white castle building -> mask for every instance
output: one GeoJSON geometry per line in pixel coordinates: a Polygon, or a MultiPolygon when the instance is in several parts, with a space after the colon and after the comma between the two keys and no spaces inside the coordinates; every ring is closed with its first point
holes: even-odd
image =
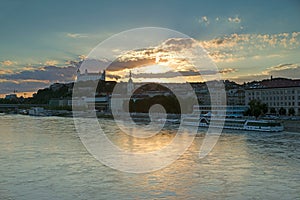
{"type": "Polygon", "coordinates": [[[101,80],[105,81],[106,77],[106,73],[105,70],[101,73],[102,72],[96,73],[89,73],[87,69],[86,68],[84,73],[81,73],[80,69],[77,70],[77,75],[76,80],[77,82],[82,81],[94,81],[101,80]]]}

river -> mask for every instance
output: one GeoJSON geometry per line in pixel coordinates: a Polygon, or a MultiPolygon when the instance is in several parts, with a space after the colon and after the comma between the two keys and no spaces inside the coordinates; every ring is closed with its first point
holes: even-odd
{"type": "MultiPolygon", "coordinates": [[[[226,131],[221,135],[213,150],[204,159],[199,159],[199,149],[204,137],[204,132],[196,136],[190,148],[177,160],[172,164],[160,170],[154,172],[138,174],[127,173],[112,169],[104,165],[87,152],[76,132],[72,118],[54,117],[34,117],[18,115],[0,115],[0,199],[40,199],[64,199],[68,200],[85,199],[204,199],[300,199],[300,133],[287,132],[273,133],[226,131]]],[[[106,132],[114,133],[110,139],[117,144],[128,146],[134,145],[149,151],[171,140],[176,131],[170,128],[165,130],[156,136],[155,144],[138,139],[134,144],[128,143],[127,139],[116,132],[116,128],[109,119],[100,119],[100,123],[105,127],[106,132]]]]}

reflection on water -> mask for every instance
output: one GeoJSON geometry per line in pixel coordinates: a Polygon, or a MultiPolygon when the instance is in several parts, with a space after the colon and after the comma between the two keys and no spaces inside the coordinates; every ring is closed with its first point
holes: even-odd
{"type": "MultiPolygon", "coordinates": [[[[294,199],[299,198],[300,178],[299,170],[300,166],[300,134],[284,132],[280,133],[232,132],[228,131],[222,134],[216,146],[205,159],[199,159],[199,150],[204,138],[204,131],[197,136],[189,149],[176,162],[165,168],[155,172],[143,174],[130,174],[111,169],[103,165],[92,157],[84,148],[77,135],[71,118],[65,118],[47,117],[43,118],[13,115],[0,116],[0,177],[0,199],[225,199],[294,199]]],[[[108,136],[115,144],[127,150],[148,152],[168,144],[173,138],[177,130],[167,129],[154,137],[150,140],[131,138],[118,130],[111,120],[101,120],[108,136]]]]}

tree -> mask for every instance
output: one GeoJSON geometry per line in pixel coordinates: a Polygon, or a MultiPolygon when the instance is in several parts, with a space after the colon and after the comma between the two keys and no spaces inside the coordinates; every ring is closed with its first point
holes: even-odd
{"type": "Polygon", "coordinates": [[[282,115],[286,115],[286,108],[285,110],[282,106],[279,110],[279,114],[282,115]]]}
{"type": "Polygon", "coordinates": [[[270,108],[270,113],[272,114],[276,114],[276,109],[274,108],[270,108]]]}
{"type": "Polygon", "coordinates": [[[289,107],[288,114],[292,116],[295,115],[295,111],[294,108],[291,107],[290,109],[289,107]]]}
{"type": "Polygon", "coordinates": [[[257,118],[261,115],[262,111],[259,107],[255,107],[252,112],[252,115],[256,117],[257,118]]]}
{"type": "Polygon", "coordinates": [[[267,114],[268,108],[267,104],[263,103],[260,102],[262,101],[256,100],[251,100],[249,103],[249,108],[245,113],[245,115],[249,115],[257,117],[256,118],[260,116],[260,115],[264,115],[266,112],[267,114]]]}

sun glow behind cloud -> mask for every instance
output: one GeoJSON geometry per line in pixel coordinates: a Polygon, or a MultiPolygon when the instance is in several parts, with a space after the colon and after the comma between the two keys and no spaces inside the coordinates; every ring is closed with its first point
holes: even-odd
{"type": "MultiPolygon", "coordinates": [[[[299,38],[300,32],[293,32],[293,33],[263,34],[233,34],[219,38],[203,41],[192,40],[176,38],[167,40],[160,45],[154,48],[128,52],[120,57],[122,62],[133,61],[137,62],[142,61],[142,65],[131,66],[132,68],[139,68],[139,70],[133,70],[134,73],[142,73],[145,79],[150,80],[146,76],[146,72],[151,76],[159,71],[170,72],[161,68],[152,66],[143,67],[147,59],[151,64],[155,63],[164,66],[170,66],[175,72],[184,71],[190,71],[196,68],[186,59],[189,54],[189,47],[196,45],[201,45],[207,50],[212,59],[220,68],[218,73],[222,74],[227,78],[233,77],[234,79],[240,73],[242,77],[246,75],[241,74],[243,69],[238,66],[234,68],[229,66],[230,64],[247,62],[252,61],[253,63],[268,59],[281,59],[285,56],[277,52],[284,51],[293,51],[297,49],[299,50],[299,38]],[[175,51],[185,54],[181,59],[175,51]]],[[[163,79],[164,83],[168,79],[171,81],[177,81],[174,77],[169,77],[163,79]]],[[[195,80],[195,75],[190,75],[189,81],[195,80]]],[[[265,73],[263,70],[257,74],[265,73]]],[[[142,81],[141,77],[137,80],[142,81]]],[[[233,20],[239,21],[236,19],[230,19],[233,20]]]]}
{"type": "MultiPolygon", "coordinates": [[[[108,69],[107,78],[109,80],[127,81],[129,72],[131,69],[134,81],[141,82],[200,82],[212,78],[217,74],[222,75],[224,79],[229,79],[241,82],[251,80],[251,76],[254,78],[261,79],[271,75],[281,74],[287,77],[300,77],[299,70],[299,62],[294,63],[290,66],[285,66],[283,60],[299,51],[300,39],[300,32],[284,33],[273,34],[231,34],[209,40],[195,40],[187,38],[171,38],[154,47],[123,52],[120,50],[113,50],[116,56],[116,60],[112,62],[108,69]],[[200,67],[195,65],[191,62],[193,56],[190,49],[196,45],[200,45],[205,49],[211,58],[217,65],[219,70],[206,69],[204,65],[200,67]],[[245,64],[249,66],[254,65],[254,67],[249,68],[250,72],[243,65],[245,64]],[[278,62],[283,63],[283,67],[275,67],[279,66],[278,62]],[[263,63],[265,68],[258,66],[263,63]],[[254,73],[253,73],[256,68],[261,68],[254,73]],[[204,74],[207,79],[202,79],[204,74]],[[271,63],[264,64],[267,61],[271,63]]],[[[32,80],[33,84],[40,83],[42,88],[47,84],[57,81],[70,81],[75,80],[76,67],[79,61],[87,60],[87,56],[81,54],[76,61],[65,61],[62,65],[58,60],[50,59],[35,65],[26,65],[16,71],[8,69],[13,66],[19,63],[17,61],[7,60],[3,60],[0,64],[4,67],[0,71],[1,78],[9,80],[6,84],[20,84],[18,80],[32,76],[38,77],[45,80],[42,82],[32,80]],[[75,66],[73,68],[59,67],[55,66],[60,65],[65,66],[66,64],[75,66]],[[53,70],[45,66],[54,66],[53,70]],[[51,73],[51,75],[45,76],[45,73],[51,73]],[[64,71],[71,74],[67,75],[64,71]]],[[[99,72],[98,65],[106,66],[110,61],[104,58],[90,62],[95,66],[95,72],[99,72]]],[[[33,90],[37,89],[34,86],[33,90]]]]}

